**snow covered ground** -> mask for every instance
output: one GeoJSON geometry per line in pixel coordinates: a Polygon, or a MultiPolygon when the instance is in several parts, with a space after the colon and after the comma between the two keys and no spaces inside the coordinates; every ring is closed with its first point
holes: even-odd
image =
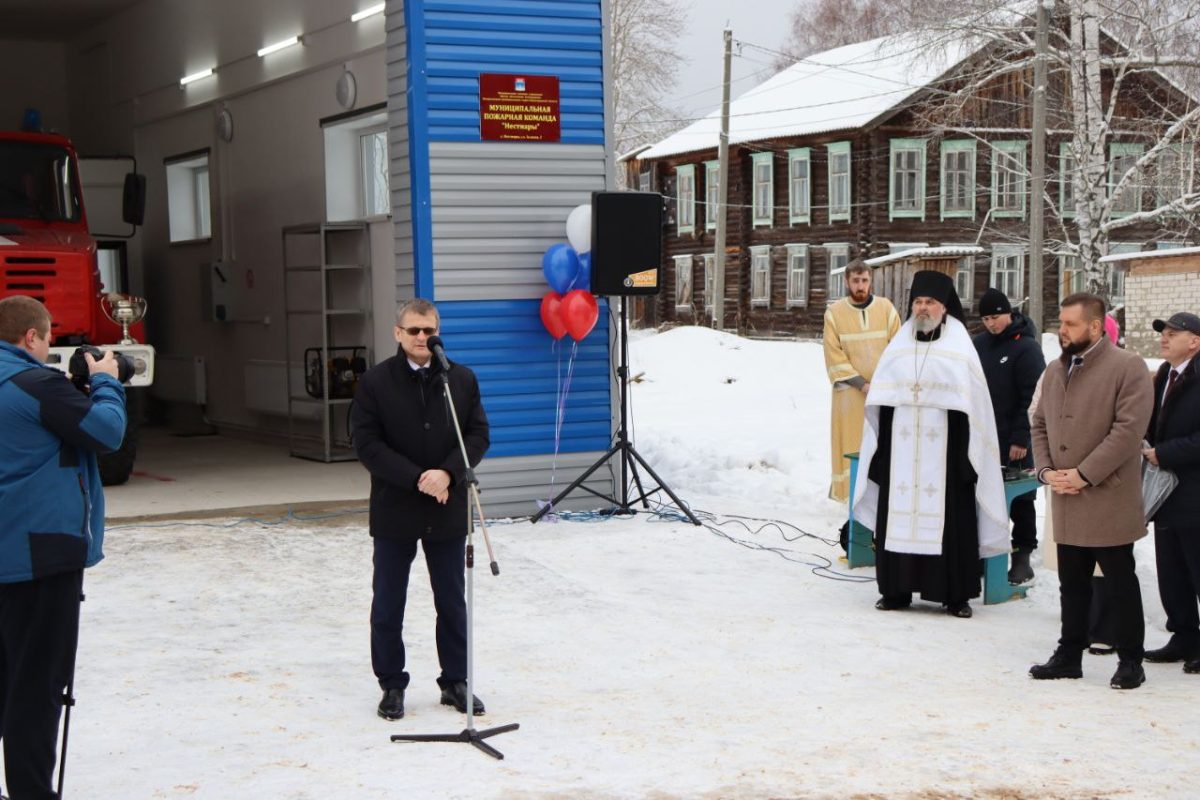
{"type": "MultiPolygon", "coordinates": [[[[476,570],[477,690],[489,708],[479,727],[519,722],[520,730],[489,740],[507,755],[499,763],[462,744],[392,744],[390,733],[458,733],[465,720],[438,702],[431,599],[419,559],[407,611],[412,682],[406,719],[388,724],[374,715],[379,696],[369,664],[370,545],[361,513],[309,521],[169,523],[112,529],[105,563],[89,572],[65,792],[72,798],[886,798],[1194,798],[1200,746],[1195,707],[1200,681],[1174,665],[1147,665],[1148,682],[1135,692],[1109,690],[1114,657],[1085,656],[1083,681],[1032,682],[1025,671],[1052,651],[1058,632],[1056,575],[1041,569],[1027,600],[976,608],[973,620],[956,620],[923,603],[910,612],[876,612],[873,572],[840,566],[831,540],[845,511],[827,498],[829,394],[819,344],[749,341],[695,327],[638,337],[632,347],[637,448],[689,503],[716,516],[722,530],[749,548],[702,528],[643,515],[623,520],[496,524],[491,530],[502,575],[476,570]],[[743,525],[733,515],[779,520],[788,526],[743,525]]],[[[1149,539],[1137,547],[1151,647],[1165,641],[1149,539]]]]}

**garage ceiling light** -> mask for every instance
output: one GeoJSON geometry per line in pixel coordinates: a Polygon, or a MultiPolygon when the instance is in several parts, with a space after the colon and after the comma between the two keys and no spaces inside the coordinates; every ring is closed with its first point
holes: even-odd
{"type": "Polygon", "coordinates": [[[186,76],[185,76],[180,79],[180,85],[183,86],[193,82],[213,75],[214,71],[212,68],[208,68],[186,76]]]}
{"type": "Polygon", "coordinates": [[[351,22],[358,22],[364,19],[384,11],[385,7],[385,3],[378,3],[354,14],[350,18],[351,22]]]}
{"type": "Polygon", "coordinates": [[[293,36],[289,38],[264,47],[257,51],[257,56],[262,57],[294,45],[298,44],[300,40],[298,36],[293,36]]]}

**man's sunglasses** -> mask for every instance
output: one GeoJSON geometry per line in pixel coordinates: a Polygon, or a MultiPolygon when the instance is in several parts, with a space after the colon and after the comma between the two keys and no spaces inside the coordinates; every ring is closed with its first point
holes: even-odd
{"type": "Polygon", "coordinates": [[[415,337],[423,332],[426,336],[432,336],[436,334],[438,329],[433,327],[407,327],[402,329],[407,335],[415,337]]]}

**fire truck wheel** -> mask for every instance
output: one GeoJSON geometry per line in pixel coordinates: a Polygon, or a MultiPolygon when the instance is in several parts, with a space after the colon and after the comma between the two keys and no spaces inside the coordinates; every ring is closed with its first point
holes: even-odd
{"type": "Polygon", "coordinates": [[[98,463],[102,485],[107,486],[121,485],[127,482],[132,472],[136,454],[138,433],[141,421],[144,398],[140,389],[127,389],[127,423],[125,436],[119,450],[99,456],[98,463]]]}

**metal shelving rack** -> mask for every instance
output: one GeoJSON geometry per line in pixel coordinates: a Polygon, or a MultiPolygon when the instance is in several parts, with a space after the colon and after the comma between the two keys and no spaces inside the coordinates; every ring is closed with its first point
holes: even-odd
{"type": "Polygon", "coordinates": [[[371,256],[369,230],[366,222],[349,221],[333,223],[313,223],[288,226],[282,229],[284,282],[287,409],[289,450],[292,456],[324,462],[357,460],[348,435],[338,436],[335,423],[346,424],[352,399],[330,397],[330,382],[327,368],[332,350],[342,346],[364,346],[368,368],[372,364],[373,318],[371,296],[371,256]],[[293,348],[293,326],[306,318],[314,318],[318,325],[305,325],[308,334],[315,339],[319,328],[322,375],[322,396],[314,398],[305,391],[304,380],[297,386],[293,374],[298,364],[302,376],[307,374],[308,365],[304,360],[304,348],[316,346],[308,341],[300,347],[298,358],[293,348]],[[311,296],[299,297],[291,281],[304,273],[319,279],[320,308],[294,306],[311,302],[311,296]],[[297,433],[298,417],[310,418],[299,410],[315,405],[320,409],[320,430],[319,443],[297,433]],[[347,334],[337,320],[349,320],[360,319],[359,342],[341,342],[347,334]],[[296,249],[319,255],[316,264],[297,258],[296,249]],[[313,248],[310,237],[317,237],[318,248],[313,248]],[[353,285],[353,277],[358,277],[357,292],[353,285]],[[345,260],[347,252],[353,252],[353,258],[345,260]]]}

